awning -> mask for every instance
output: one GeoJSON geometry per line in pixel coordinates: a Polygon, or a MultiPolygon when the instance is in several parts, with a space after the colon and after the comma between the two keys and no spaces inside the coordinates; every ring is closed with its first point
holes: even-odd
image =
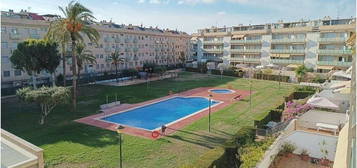
{"type": "Polygon", "coordinates": [[[197,37],[192,37],[191,40],[197,40],[197,37]]]}
{"type": "Polygon", "coordinates": [[[242,38],[246,35],[233,35],[232,38],[242,38]]]}
{"type": "Polygon", "coordinates": [[[313,97],[311,98],[307,101],[307,104],[312,105],[310,106],[321,108],[325,108],[329,109],[338,110],[339,108],[340,107],[326,98],[322,97],[313,97]]]}
{"type": "Polygon", "coordinates": [[[290,56],[290,54],[279,54],[279,56],[277,57],[284,58],[289,58],[290,56]]]}
{"type": "Polygon", "coordinates": [[[330,70],[331,70],[335,67],[333,66],[317,66],[317,69],[330,70]]]}
{"type": "Polygon", "coordinates": [[[297,68],[301,65],[294,64],[290,64],[286,67],[291,68],[297,68]]]}

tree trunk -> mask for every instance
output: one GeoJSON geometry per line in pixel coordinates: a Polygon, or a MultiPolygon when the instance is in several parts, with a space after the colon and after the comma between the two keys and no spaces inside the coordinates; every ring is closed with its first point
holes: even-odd
{"type": "Polygon", "coordinates": [[[118,82],[118,75],[117,64],[115,64],[115,68],[116,78],[116,82],[118,82]]]}
{"type": "Polygon", "coordinates": [[[72,47],[72,81],[73,85],[72,86],[72,100],[73,110],[76,111],[77,101],[77,58],[75,54],[76,41],[75,40],[74,33],[71,33],[72,47]]]}
{"type": "Polygon", "coordinates": [[[56,85],[56,76],[54,71],[52,74],[52,86],[55,87],[56,85]]]}
{"type": "Polygon", "coordinates": [[[36,78],[35,73],[37,73],[33,71],[32,74],[32,80],[33,88],[36,89],[37,89],[36,80],[36,78]]]}
{"type": "Polygon", "coordinates": [[[62,57],[63,71],[63,84],[65,88],[66,86],[66,64],[65,51],[66,53],[65,48],[65,43],[60,44],[62,45],[61,49],[62,47],[62,53],[61,51],[62,57]]]}

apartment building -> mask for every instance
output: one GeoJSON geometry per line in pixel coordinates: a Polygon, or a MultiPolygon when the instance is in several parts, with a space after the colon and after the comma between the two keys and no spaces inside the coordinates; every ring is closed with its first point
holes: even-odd
{"type": "Polygon", "coordinates": [[[280,21],[277,23],[257,25],[225,27],[221,28],[216,27],[198,30],[198,33],[193,34],[191,41],[195,42],[192,46],[198,49],[190,54],[197,53],[195,57],[198,61],[215,61],[222,62],[233,65],[238,64],[265,65],[272,64],[294,68],[304,64],[308,67],[313,69],[318,72],[325,72],[334,68],[339,69],[345,69],[351,66],[352,60],[352,52],[348,48],[345,43],[349,37],[351,32],[355,32],[355,18],[347,19],[333,19],[326,17],[324,19],[308,21],[286,22],[280,21]]]}
{"type": "MultiPolygon", "coordinates": [[[[180,63],[179,57],[182,55],[187,56],[190,51],[190,35],[175,30],[161,29],[151,27],[147,28],[142,26],[124,25],[116,24],[112,22],[102,21],[91,25],[100,33],[100,39],[97,44],[93,44],[87,39],[85,39],[86,49],[90,50],[96,58],[97,63],[85,65],[85,66],[80,74],[93,73],[113,72],[115,68],[108,59],[112,52],[119,51],[121,56],[125,59],[125,63],[119,65],[119,69],[132,68],[137,68],[142,67],[144,63],[148,62],[163,65],[171,65],[180,63]]],[[[11,10],[1,12],[1,67],[2,87],[9,87],[19,85],[31,77],[27,74],[19,70],[15,70],[12,66],[9,60],[12,53],[17,47],[18,43],[29,38],[36,39],[43,38],[47,32],[50,21],[54,20],[60,16],[54,15],[40,15],[24,11],[16,13],[11,10]]],[[[41,72],[38,76],[38,78],[48,79],[51,75],[45,72],[41,72]]],[[[67,60],[67,77],[72,73],[70,69],[71,59],[67,60]]],[[[62,65],[57,68],[56,74],[60,74],[63,72],[62,65]]],[[[70,44],[67,50],[70,55],[70,44]]]]}

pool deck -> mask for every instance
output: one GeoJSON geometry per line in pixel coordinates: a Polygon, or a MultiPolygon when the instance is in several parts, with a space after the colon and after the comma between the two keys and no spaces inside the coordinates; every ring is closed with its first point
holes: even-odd
{"type": "MultiPolygon", "coordinates": [[[[93,115],[75,120],[77,122],[86,124],[114,131],[116,131],[118,124],[111,123],[98,119],[115,113],[119,113],[129,109],[149,104],[156,102],[174,97],[180,96],[184,97],[195,96],[205,97],[207,98],[210,93],[213,97],[211,99],[223,102],[211,108],[211,114],[239,100],[244,98],[249,95],[249,91],[241,90],[234,90],[235,92],[231,94],[222,94],[209,92],[210,89],[225,89],[223,88],[200,87],[202,88],[197,88],[183,92],[178,93],[155,99],[143,102],[134,104],[122,104],[122,105],[103,110],[103,112],[98,114],[93,115]],[[239,95],[241,95],[239,99],[233,99],[239,95]]],[[[169,128],[165,130],[165,135],[171,134],[187,125],[188,125],[201,118],[208,115],[209,110],[207,109],[200,112],[185,118],[179,120],[167,126],[169,128]]],[[[143,129],[126,126],[122,131],[123,133],[135,136],[138,136],[151,139],[157,139],[161,137],[161,134],[159,137],[155,138],[152,137],[152,131],[145,130],[143,129]]],[[[161,130],[157,130],[157,131],[161,133],[161,130]]]]}

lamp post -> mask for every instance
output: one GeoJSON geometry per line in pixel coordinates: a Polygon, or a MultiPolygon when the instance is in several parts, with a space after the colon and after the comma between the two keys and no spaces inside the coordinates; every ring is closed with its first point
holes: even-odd
{"type": "Polygon", "coordinates": [[[209,95],[209,114],[208,125],[209,133],[211,129],[210,122],[211,124],[211,99],[212,95],[209,95]]]}
{"type": "Polygon", "coordinates": [[[120,150],[120,159],[119,164],[120,168],[122,168],[122,131],[120,130],[124,129],[124,127],[120,125],[117,127],[117,132],[119,136],[119,140],[120,150]]]}

